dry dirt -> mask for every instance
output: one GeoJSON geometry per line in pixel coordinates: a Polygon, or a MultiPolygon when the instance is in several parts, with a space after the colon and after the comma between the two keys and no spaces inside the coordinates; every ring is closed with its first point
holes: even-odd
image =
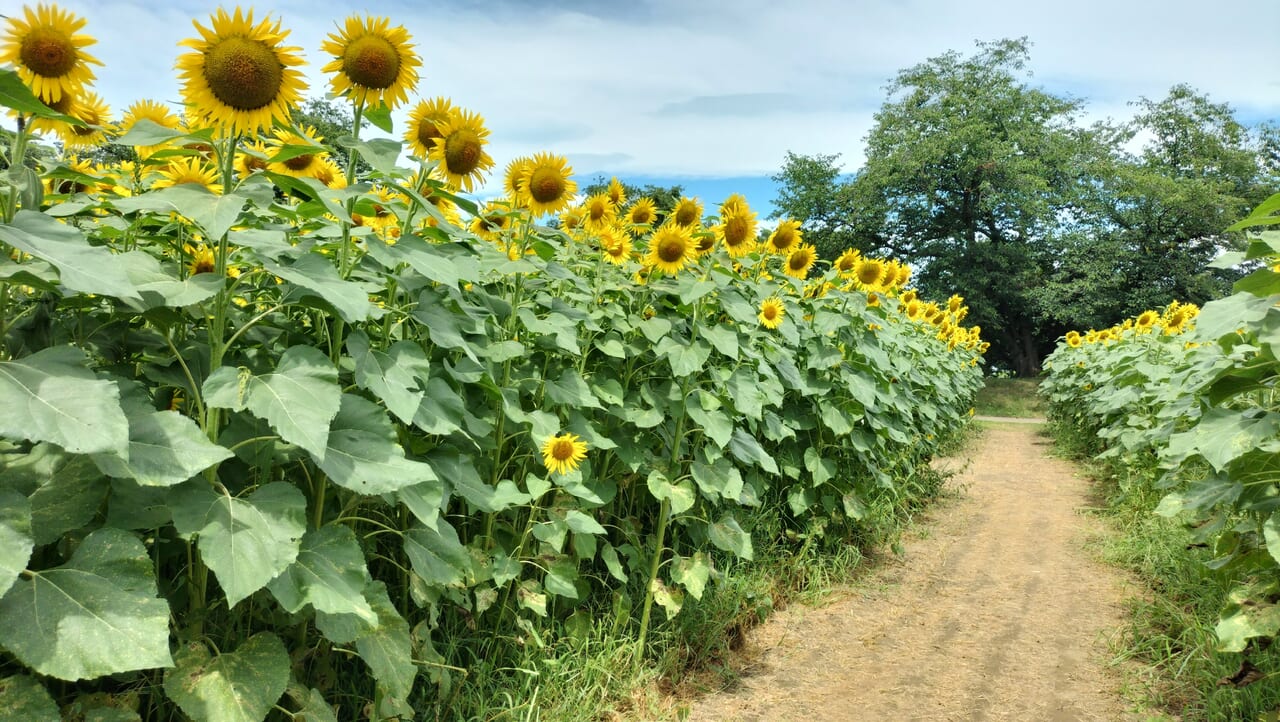
{"type": "Polygon", "coordinates": [[[957,720],[1079,721],[1130,719],[1118,691],[1121,671],[1108,665],[1107,642],[1121,625],[1126,584],[1118,573],[1096,561],[1085,547],[1089,536],[1101,533],[1101,522],[1080,511],[1089,505],[1088,485],[1068,462],[1049,456],[1049,442],[1034,425],[989,426],[967,452],[971,463],[951,482],[960,488],[959,498],[942,503],[903,539],[904,555],[884,563],[832,603],[818,609],[792,606],[752,633],[747,645],[757,655],[733,688],[712,693],[692,704],[691,721],[957,720]]]}

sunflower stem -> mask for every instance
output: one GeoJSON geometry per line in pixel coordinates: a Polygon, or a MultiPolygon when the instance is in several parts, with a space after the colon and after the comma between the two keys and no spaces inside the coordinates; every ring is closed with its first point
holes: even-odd
{"type": "MultiPolygon", "coordinates": [[[[229,249],[229,230],[222,234],[218,241],[215,270],[222,282],[214,303],[213,318],[209,327],[210,369],[211,373],[221,367],[227,347],[225,339],[228,306],[231,298],[226,284],[229,249]]],[[[233,132],[225,139],[221,149],[220,164],[222,191],[224,195],[233,187],[235,150],[238,144],[239,134],[233,132]]],[[[218,438],[221,415],[220,409],[207,407],[205,429],[210,440],[216,443],[218,438]]],[[[217,464],[206,471],[206,477],[212,482],[216,477],[217,464]]]]}
{"type": "Polygon", "coordinates": [[[660,568],[665,539],[666,530],[670,513],[670,498],[664,498],[661,502],[654,552],[651,561],[643,606],[634,662],[637,668],[643,660],[645,652],[645,646],[654,596],[653,588],[660,568]]]}
{"type": "MultiPolygon", "coordinates": [[[[25,168],[25,158],[27,143],[30,135],[30,131],[24,117],[19,115],[17,121],[17,130],[14,135],[12,148],[8,159],[10,178],[16,180],[21,169],[25,168]]],[[[11,182],[8,194],[3,207],[3,220],[6,224],[11,222],[16,214],[19,192],[16,183],[11,182]]]]}

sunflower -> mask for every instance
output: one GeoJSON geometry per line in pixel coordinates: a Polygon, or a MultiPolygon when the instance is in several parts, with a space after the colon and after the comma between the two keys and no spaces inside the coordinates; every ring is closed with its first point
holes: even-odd
{"type": "Polygon", "coordinates": [[[806,278],[816,259],[816,252],[813,246],[803,243],[796,246],[787,256],[783,270],[786,275],[799,279],[806,278]]]}
{"type": "Polygon", "coordinates": [[[923,304],[917,299],[913,298],[901,307],[909,319],[914,321],[920,319],[923,312],[923,304]]]}
{"type": "Polygon", "coordinates": [[[1072,331],[1068,332],[1065,336],[1065,340],[1068,345],[1073,348],[1077,348],[1081,346],[1082,342],[1082,338],[1078,331],[1072,331]]]}
{"type": "MultiPolygon", "coordinates": [[[[441,195],[433,194],[425,196],[425,200],[442,216],[445,224],[452,227],[459,228],[463,225],[458,207],[453,201],[441,195]]],[[[439,227],[441,223],[440,218],[428,212],[425,225],[429,227],[439,227]]]]}
{"type": "MultiPolygon", "coordinates": [[[[49,194],[71,194],[88,192],[96,188],[92,185],[88,185],[81,180],[58,178],[45,178],[44,183],[45,192],[49,194]]],[[[73,157],[67,159],[67,168],[77,173],[90,176],[98,176],[99,174],[89,159],[82,159],[73,157]]]]}
{"type": "Polygon", "coordinates": [[[97,93],[89,92],[77,98],[70,114],[85,125],[74,125],[60,122],[55,128],[66,149],[90,148],[107,143],[109,135],[114,135],[115,126],[109,122],[110,109],[97,93]]]}
{"type": "Polygon", "coordinates": [[[273,154],[264,141],[255,138],[251,143],[242,143],[236,150],[234,165],[238,177],[242,179],[247,177],[256,172],[266,170],[268,166],[268,158],[273,154]]]}
{"type": "Polygon", "coordinates": [[[215,168],[207,164],[203,158],[195,156],[173,158],[160,172],[161,178],[152,183],[152,187],[157,189],[185,184],[193,184],[201,186],[216,194],[221,194],[222,187],[218,180],[218,172],[215,168]]]}
{"type": "Polygon", "coordinates": [[[749,208],[746,198],[740,194],[733,193],[721,203],[719,212],[722,217],[727,214],[736,210],[749,208]]]}
{"type": "Polygon", "coordinates": [[[526,155],[512,159],[507,165],[504,174],[504,190],[508,198],[519,207],[527,206],[527,194],[525,186],[526,178],[534,160],[526,155]]]}
{"type": "Polygon", "coordinates": [[[602,193],[593,195],[587,198],[583,205],[583,228],[589,232],[597,233],[613,225],[616,220],[616,208],[610,200],[607,194],[602,193]]]}
{"type": "Polygon", "coordinates": [[[904,292],[900,297],[900,303],[904,304],[916,299],[918,295],[915,289],[904,292]]]}
{"type": "Polygon", "coordinates": [[[573,472],[586,455],[587,446],[576,434],[566,433],[551,437],[542,446],[543,463],[552,474],[563,474],[573,472]]]}
{"type": "Polygon", "coordinates": [[[897,277],[894,284],[900,288],[905,287],[910,280],[912,273],[910,266],[904,263],[900,263],[897,270],[897,277]]]}
{"type": "Polygon", "coordinates": [[[775,329],[779,327],[783,319],[785,312],[785,308],[782,301],[777,298],[767,298],[761,303],[758,317],[762,325],[770,329],[775,329]]]}
{"type": "Polygon", "coordinates": [[[651,226],[656,219],[657,215],[656,203],[650,198],[645,197],[637,200],[633,203],[627,212],[626,218],[628,223],[634,226],[639,226],[646,227],[651,226]]]}
{"type": "Polygon", "coordinates": [[[681,197],[671,214],[671,219],[674,224],[678,226],[691,228],[701,222],[703,210],[702,204],[697,198],[681,197]]]}
{"type": "Polygon", "coordinates": [[[577,183],[571,179],[572,168],[568,166],[565,157],[544,152],[535,154],[525,174],[524,187],[528,196],[528,208],[534,216],[557,212],[567,207],[577,190],[577,183]]]}
{"type": "Polygon", "coordinates": [[[687,265],[695,256],[693,239],[689,228],[675,224],[666,224],[653,233],[650,239],[649,250],[646,260],[646,264],[671,274],[677,273],[687,265]]]}
{"type": "Polygon", "coordinates": [[[739,258],[753,251],[756,245],[757,225],[757,216],[744,203],[721,209],[721,223],[712,228],[716,235],[725,245],[731,258],[739,258]]]}
{"type": "Polygon", "coordinates": [[[425,159],[441,137],[439,126],[451,118],[456,110],[448,98],[440,96],[427,101],[421,101],[410,113],[404,139],[412,153],[420,158],[425,159]]]}
{"type": "Polygon", "coordinates": [[[964,303],[964,298],[957,294],[953,294],[948,300],[947,308],[950,313],[956,313],[964,303]]]}
{"type": "Polygon", "coordinates": [[[581,205],[576,205],[564,209],[559,215],[560,227],[567,233],[573,235],[575,231],[579,230],[582,224],[583,209],[581,205]]]}
{"type": "Polygon", "coordinates": [[[487,240],[496,241],[500,238],[501,233],[511,227],[511,220],[510,207],[507,203],[491,201],[485,204],[477,215],[472,218],[469,228],[476,235],[487,240]]]}
{"type": "Polygon", "coordinates": [[[34,11],[28,5],[23,8],[25,18],[7,17],[8,29],[4,45],[0,50],[0,65],[15,66],[20,77],[39,99],[47,103],[57,102],[65,95],[79,95],[95,77],[88,64],[102,65],[100,61],[84,52],[83,48],[96,42],[91,36],[76,33],[86,24],[86,20],[52,5],[38,4],[34,11]]]}
{"type": "Polygon", "coordinates": [[[1135,328],[1140,332],[1144,332],[1150,329],[1160,317],[1158,313],[1151,310],[1147,310],[1140,314],[1136,319],[1134,323],[1135,328]]]}
{"type": "Polygon", "coordinates": [[[882,260],[874,258],[867,258],[863,257],[858,263],[854,273],[857,280],[863,287],[871,287],[879,284],[884,275],[885,266],[882,260]]]}
{"type": "Polygon", "coordinates": [[[296,177],[314,177],[328,155],[322,144],[323,137],[319,136],[314,127],[307,126],[299,133],[292,129],[275,128],[272,138],[267,141],[272,156],[268,163],[268,169],[274,173],[296,177]],[[315,148],[314,152],[298,152],[302,147],[315,148]],[[290,157],[279,160],[275,159],[287,153],[290,157]]]}
{"type": "Polygon", "coordinates": [[[414,89],[418,81],[417,67],[422,64],[409,41],[410,36],[403,26],[390,27],[390,18],[372,16],[362,19],[354,15],[347,18],[339,34],[330,34],[322,44],[322,50],[335,56],[321,71],[334,73],[331,84],[334,94],[350,96],[356,103],[376,105],[383,102],[391,109],[407,101],[407,93],[414,89]]]}
{"type": "Polygon", "coordinates": [[[605,192],[612,204],[618,209],[625,204],[627,200],[625,185],[614,175],[610,181],[605,192]]]}
{"type": "Polygon", "coordinates": [[[202,37],[183,40],[179,44],[195,50],[179,57],[176,67],[182,72],[184,100],[201,120],[217,127],[250,133],[269,128],[277,121],[287,123],[292,108],[298,105],[307,86],[298,67],[303,64],[297,48],[280,45],[289,32],[281,29],[280,22],[265,18],[255,26],[252,9],[245,15],[238,6],[231,17],[221,7],[212,18],[211,28],[192,21],[202,37]]]}
{"type": "Polygon", "coordinates": [[[212,248],[206,245],[202,244],[197,248],[193,248],[188,246],[187,250],[191,254],[192,258],[188,268],[188,275],[193,276],[203,273],[212,273],[216,271],[216,257],[212,248]]]}
{"type": "Polygon", "coordinates": [[[460,108],[436,128],[442,136],[429,151],[428,158],[438,164],[434,170],[437,176],[454,187],[472,192],[476,183],[486,171],[493,167],[494,161],[484,150],[489,133],[481,115],[460,108]]]}
{"type": "Polygon", "coordinates": [[[375,186],[370,193],[372,203],[368,206],[361,205],[362,211],[371,207],[371,213],[359,214],[353,214],[353,221],[359,226],[368,226],[384,239],[397,236],[399,229],[399,218],[394,209],[396,205],[403,206],[407,200],[404,195],[393,189],[382,186],[375,186]]]}
{"type": "Polygon", "coordinates": [[[326,154],[316,163],[312,170],[312,176],[331,189],[341,189],[347,187],[347,179],[344,169],[333,159],[326,154]]]}
{"type": "MultiPolygon", "coordinates": [[[[130,130],[141,120],[145,119],[167,129],[178,130],[182,127],[182,120],[166,106],[153,100],[146,99],[136,101],[127,108],[119,125],[121,134],[125,134],[130,130]]],[[[165,144],[149,146],[133,146],[139,158],[144,159],[168,146],[165,144]]]]}
{"type": "Polygon", "coordinates": [[[848,278],[852,276],[861,257],[859,252],[854,249],[846,249],[837,259],[834,266],[840,276],[848,278]]]}
{"type": "Polygon", "coordinates": [[[625,230],[613,227],[601,232],[600,239],[604,260],[615,265],[622,265],[630,259],[632,252],[632,242],[629,234],[625,230]]]}
{"type": "Polygon", "coordinates": [[[767,247],[770,252],[783,255],[788,254],[792,248],[801,242],[802,234],[799,221],[789,219],[780,222],[768,238],[767,247]]]}
{"type": "Polygon", "coordinates": [[[717,240],[715,234],[704,231],[700,231],[694,234],[693,233],[695,245],[694,251],[697,257],[701,257],[711,252],[715,247],[717,240]]]}

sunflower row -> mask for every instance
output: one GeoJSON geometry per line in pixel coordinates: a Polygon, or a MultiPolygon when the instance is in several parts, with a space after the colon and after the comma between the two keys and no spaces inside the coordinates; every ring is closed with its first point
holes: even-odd
{"type": "Polygon", "coordinates": [[[1158,333],[1170,336],[1180,335],[1194,328],[1194,320],[1199,312],[1199,307],[1194,304],[1186,303],[1175,300],[1160,310],[1146,310],[1111,327],[1102,330],[1090,329],[1083,333],[1073,329],[1064,335],[1063,340],[1070,348],[1078,348],[1085,344],[1107,344],[1120,341],[1127,337],[1158,333]]]}

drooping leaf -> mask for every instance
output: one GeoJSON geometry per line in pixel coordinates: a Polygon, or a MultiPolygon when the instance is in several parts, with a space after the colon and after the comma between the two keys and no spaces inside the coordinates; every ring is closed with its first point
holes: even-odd
{"type": "Polygon", "coordinates": [[[322,613],[317,614],[317,626],[327,638],[338,644],[355,643],[357,651],[381,686],[402,705],[409,697],[418,670],[412,660],[412,641],[408,624],[400,615],[390,600],[384,582],[374,581],[365,587],[365,599],[376,614],[376,625],[371,627],[353,614],[333,615],[322,613]]]}
{"type": "Polygon", "coordinates": [[[133,479],[142,486],[172,486],[189,479],[209,467],[234,456],[226,447],[211,443],[192,419],[173,411],[158,411],[132,416],[129,421],[129,439],[128,452],[125,456],[109,453],[93,454],[93,460],[103,472],[113,477],[133,479]]]}
{"type": "Polygon", "coordinates": [[[295,614],[309,603],[315,610],[335,614],[355,614],[372,626],[377,626],[377,616],[364,597],[364,588],[371,580],[366,567],[364,554],[353,532],[345,526],[331,524],[309,532],[303,537],[297,558],[286,570],[268,584],[268,588],[284,609],[295,614]]]}
{"type": "Polygon", "coordinates": [[[174,273],[165,271],[157,259],[144,251],[131,251],[115,256],[115,263],[123,269],[129,280],[135,286],[141,301],[125,301],[137,310],[142,311],[160,307],[183,307],[199,303],[213,297],[223,287],[224,279],[213,273],[203,273],[183,279],[177,277],[174,273]]]}
{"type": "Polygon", "coordinates": [[[25,722],[61,722],[62,718],[57,705],[44,686],[36,678],[26,675],[15,675],[0,678],[0,719],[25,722]]]}
{"type": "Polygon", "coordinates": [[[127,456],[128,423],[120,404],[119,388],[113,382],[97,379],[88,367],[88,358],[84,352],[72,346],[55,346],[14,361],[0,362],[0,421],[0,437],[51,442],[73,453],[116,452],[127,456]]]}
{"type": "Polygon", "coordinates": [[[733,432],[729,448],[730,453],[736,458],[744,463],[751,463],[755,464],[768,473],[777,474],[779,470],[775,461],[764,449],[754,437],[741,428],[736,428],[733,432]]]}
{"type": "Polygon", "coordinates": [[[27,498],[15,490],[0,487],[0,597],[1,599],[21,573],[25,569],[34,545],[31,533],[31,508],[27,498]]]}
{"type": "Polygon", "coordinates": [[[703,369],[710,355],[711,347],[707,342],[701,339],[695,339],[689,343],[684,343],[672,336],[665,336],[655,345],[655,352],[666,357],[670,365],[672,373],[677,377],[684,377],[695,373],[703,369]]]}
{"type": "Polygon", "coordinates": [[[669,619],[678,615],[682,608],[684,599],[684,594],[680,589],[667,586],[661,579],[654,578],[650,586],[650,590],[656,603],[661,606],[669,619]]]}
{"type": "Polygon", "coordinates": [[[1217,471],[1223,471],[1234,459],[1268,442],[1273,442],[1280,434],[1280,414],[1265,412],[1258,410],[1245,411],[1216,407],[1206,411],[1196,425],[1186,431],[1170,436],[1167,455],[1176,460],[1199,454],[1217,471]]]}
{"type": "Polygon", "coordinates": [[[461,585],[471,573],[471,557],[459,540],[457,533],[447,521],[440,517],[434,526],[416,525],[404,535],[404,548],[415,573],[429,583],[445,586],[461,585]]]}
{"type": "Polygon", "coordinates": [[[330,423],[339,411],[342,396],[336,368],[325,355],[313,347],[293,346],[284,352],[275,370],[271,373],[256,375],[246,368],[221,367],[213,372],[205,382],[203,392],[205,403],[212,407],[242,410],[246,408],[256,416],[267,421],[284,440],[308,451],[317,458],[323,458],[327,447],[330,423]]]}
{"type": "Polygon", "coordinates": [[[566,368],[557,379],[544,381],[544,391],[547,398],[553,403],[566,405],[581,409],[590,408],[600,408],[600,403],[580,374],[572,368],[566,368]]]}
{"type": "Polygon", "coordinates": [[[355,363],[355,378],[357,385],[369,391],[382,400],[388,409],[405,423],[412,423],[424,394],[420,388],[422,379],[430,378],[431,366],[426,354],[418,344],[407,341],[398,341],[385,351],[373,349],[366,334],[362,331],[356,331],[347,338],[347,349],[355,363]]]}
{"type": "Polygon", "coordinates": [[[751,560],[753,556],[753,548],[750,535],[743,530],[732,514],[726,514],[718,521],[710,525],[708,532],[708,538],[718,548],[731,552],[744,559],[751,560]]]}
{"type": "Polygon", "coordinates": [[[363,398],[352,394],[342,394],[340,411],[331,422],[327,447],[323,457],[316,457],[317,464],[336,484],[361,494],[372,495],[386,493],[424,482],[439,481],[430,464],[410,460],[405,457],[403,448],[397,443],[395,429],[382,408],[363,398]]]}
{"type": "Polygon", "coordinates": [[[263,263],[267,270],[283,279],[317,295],[333,307],[341,318],[348,323],[356,323],[372,317],[376,308],[369,300],[367,291],[359,284],[342,279],[332,262],[317,253],[308,253],[290,264],[279,262],[264,258],[263,263]]]}
{"type": "Polygon", "coordinates": [[[572,557],[564,556],[558,558],[549,564],[544,578],[543,585],[547,593],[576,600],[580,598],[580,593],[576,584],[578,577],[577,565],[572,557]]]}
{"type": "Polygon", "coordinates": [[[69,681],[92,679],[105,675],[171,665],[169,641],[169,607],[165,600],[158,597],[152,562],[141,541],[126,531],[105,527],[87,535],[65,565],[33,573],[30,579],[18,579],[0,601],[0,644],[30,668],[42,674],[69,681]]]}
{"type": "Polygon", "coordinates": [[[272,482],[243,498],[216,493],[205,484],[194,483],[173,488],[169,501],[175,528],[185,539],[197,534],[201,556],[208,567],[214,571],[231,607],[266,585],[296,560],[301,540],[306,529],[306,499],[294,485],[283,482],[272,482]]]}
{"type": "Polygon", "coordinates": [[[673,560],[671,569],[672,581],[681,585],[696,599],[700,600],[710,575],[711,569],[708,558],[705,552],[699,551],[689,557],[676,556],[673,560]]]}
{"type": "Polygon", "coordinates": [[[165,694],[193,719],[209,722],[262,722],[287,688],[289,673],[289,656],[284,645],[275,634],[264,632],[252,636],[232,652],[226,652],[213,656],[202,642],[191,642],[183,646],[174,658],[175,666],[164,674],[165,694]]]}
{"type": "Polygon", "coordinates": [[[119,264],[115,263],[115,255],[106,248],[90,245],[78,229],[37,211],[19,209],[10,223],[0,225],[0,239],[18,249],[50,263],[59,269],[61,284],[74,291],[110,296],[141,303],[138,292],[119,264]]]}

